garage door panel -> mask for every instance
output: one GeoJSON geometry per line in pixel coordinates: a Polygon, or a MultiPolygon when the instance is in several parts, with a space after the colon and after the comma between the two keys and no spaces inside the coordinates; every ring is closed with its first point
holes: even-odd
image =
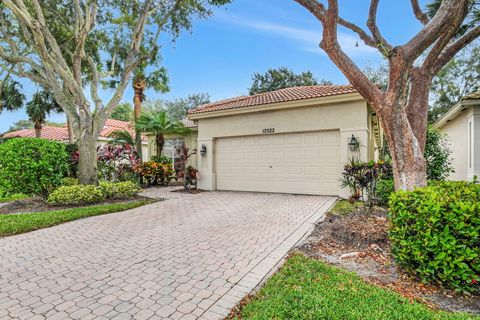
{"type": "Polygon", "coordinates": [[[218,190],[228,190],[310,194],[323,194],[334,195],[338,194],[339,160],[340,156],[339,145],[339,132],[335,131],[323,132],[265,135],[246,137],[221,138],[216,140],[216,173],[218,190]]]}

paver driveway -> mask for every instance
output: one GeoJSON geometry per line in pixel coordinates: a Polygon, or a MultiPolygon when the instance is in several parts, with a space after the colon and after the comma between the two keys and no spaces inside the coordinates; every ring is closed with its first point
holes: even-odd
{"type": "Polygon", "coordinates": [[[254,288],[323,214],[336,199],[327,197],[228,192],[207,192],[196,195],[186,195],[151,189],[148,194],[171,199],[124,212],[89,218],[26,234],[0,239],[0,318],[5,319],[200,319],[221,319],[235,303],[254,288]]]}

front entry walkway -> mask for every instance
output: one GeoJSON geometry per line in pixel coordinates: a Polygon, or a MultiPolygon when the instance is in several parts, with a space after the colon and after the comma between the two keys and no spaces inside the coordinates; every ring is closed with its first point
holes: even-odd
{"type": "Polygon", "coordinates": [[[168,192],[168,188],[146,190],[147,195],[170,199],[128,211],[84,219],[29,233],[0,239],[0,319],[222,319],[237,302],[259,284],[295,243],[311,230],[312,226],[336,200],[332,197],[305,196],[232,192],[208,192],[192,195],[168,192]]]}

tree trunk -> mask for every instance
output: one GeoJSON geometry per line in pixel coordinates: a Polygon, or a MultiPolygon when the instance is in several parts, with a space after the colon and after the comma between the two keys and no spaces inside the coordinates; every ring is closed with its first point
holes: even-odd
{"type": "MultiPolygon", "coordinates": [[[[133,81],[134,97],[133,101],[134,105],[134,119],[135,125],[141,116],[142,110],[142,103],[144,95],[144,91],[146,87],[146,80],[141,77],[135,77],[133,81]]],[[[141,131],[137,130],[135,132],[135,139],[136,149],[141,159],[143,158],[142,151],[142,144],[141,131]]]]}
{"type": "Polygon", "coordinates": [[[36,138],[41,138],[42,124],[42,122],[40,121],[35,121],[34,123],[34,127],[36,138]]]}
{"type": "MultiPolygon", "coordinates": [[[[395,190],[412,190],[417,187],[421,187],[426,186],[427,182],[426,175],[426,162],[424,156],[424,148],[421,147],[419,142],[413,129],[410,125],[408,118],[403,106],[396,105],[392,106],[387,105],[381,108],[380,120],[384,129],[386,139],[392,158],[393,171],[395,186],[395,190]]],[[[424,128],[417,128],[420,130],[424,128]]]]}
{"type": "Polygon", "coordinates": [[[89,184],[94,185],[98,185],[97,160],[96,143],[98,132],[95,132],[94,125],[91,115],[87,114],[84,112],[80,112],[78,132],[74,135],[79,139],[77,141],[79,152],[78,174],[79,182],[85,185],[89,184]]]}
{"type": "Polygon", "coordinates": [[[75,139],[73,131],[72,124],[67,115],[67,128],[69,139],[69,143],[72,144],[75,142],[75,139]]]}
{"type": "Polygon", "coordinates": [[[157,157],[160,158],[162,154],[162,152],[164,145],[165,142],[163,134],[159,133],[155,135],[157,136],[156,137],[157,157]]]}

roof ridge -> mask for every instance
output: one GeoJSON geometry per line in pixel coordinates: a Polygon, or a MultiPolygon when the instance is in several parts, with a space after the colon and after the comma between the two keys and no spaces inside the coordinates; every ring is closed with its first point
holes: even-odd
{"type": "Polygon", "coordinates": [[[202,105],[188,111],[189,114],[201,113],[206,112],[254,106],[307,99],[331,96],[356,92],[355,88],[350,84],[335,85],[331,84],[327,85],[323,84],[321,85],[303,86],[289,87],[267,92],[258,93],[254,95],[246,96],[240,96],[222,100],[207,104],[202,105]]]}

